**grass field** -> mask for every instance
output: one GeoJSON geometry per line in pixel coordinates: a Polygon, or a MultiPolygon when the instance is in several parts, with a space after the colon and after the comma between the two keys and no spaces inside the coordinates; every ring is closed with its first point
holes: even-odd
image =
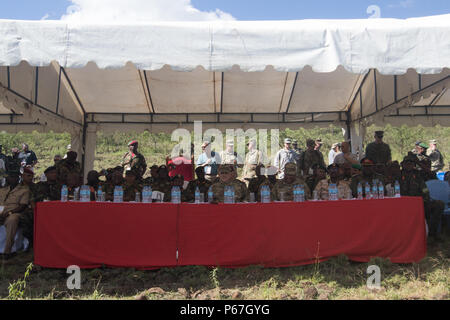
{"type": "Polygon", "coordinates": [[[135,299],[174,300],[183,299],[204,300],[227,299],[252,300],[287,300],[318,299],[322,300],[361,299],[387,299],[416,300],[421,299],[450,300],[450,237],[447,233],[442,242],[428,247],[428,256],[416,264],[393,264],[386,260],[377,258],[367,263],[350,262],[345,256],[336,257],[324,262],[305,266],[278,268],[264,268],[257,266],[233,269],[225,268],[210,268],[199,266],[164,268],[154,271],[145,271],[128,268],[101,268],[81,271],[81,289],[69,290],[65,284],[69,275],[63,269],[46,269],[34,266],[24,280],[25,271],[33,259],[32,251],[22,253],[0,265],[0,299],[135,299]],[[367,267],[374,264],[381,268],[381,289],[368,289],[366,284],[368,276],[367,267]]]}

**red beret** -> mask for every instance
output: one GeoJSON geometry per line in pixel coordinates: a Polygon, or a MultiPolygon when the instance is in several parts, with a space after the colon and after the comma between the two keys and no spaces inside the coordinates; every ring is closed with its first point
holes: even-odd
{"type": "Polygon", "coordinates": [[[27,168],[24,168],[23,171],[23,173],[25,173],[29,174],[34,175],[34,173],[31,169],[27,168]]]}

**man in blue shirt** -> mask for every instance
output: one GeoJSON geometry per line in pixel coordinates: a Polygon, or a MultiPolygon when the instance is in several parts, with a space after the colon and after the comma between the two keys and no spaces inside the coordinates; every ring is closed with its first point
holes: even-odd
{"type": "Polygon", "coordinates": [[[216,179],[218,171],[218,167],[221,162],[221,159],[219,154],[211,150],[211,146],[210,142],[206,141],[202,145],[203,152],[197,160],[197,166],[205,168],[204,169],[206,179],[212,182],[216,179]]]}

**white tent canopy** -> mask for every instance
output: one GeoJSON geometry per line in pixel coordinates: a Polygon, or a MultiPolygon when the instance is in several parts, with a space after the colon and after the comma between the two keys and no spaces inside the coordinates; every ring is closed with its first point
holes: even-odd
{"type": "MultiPolygon", "coordinates": [[[[101,130],[170,131],[178,127],[192,129],[194,121],[203,120],[203,128],[279,128],[336,124],[355,134],[370,124],[397,124],[450,125],[450,95],[447,89],[450,79],[450,15],[402,20],[388,19],[346,20],[179,22],[150,23],[129,25],[92,25],[70,24],[60,21],[22,21],[0,20],[0,130],[50,130],[71,132],[83,155],[95,144],[95,132],[101,130]]],[[[92,159],[83,158],[89,167],[92,159]]]]}

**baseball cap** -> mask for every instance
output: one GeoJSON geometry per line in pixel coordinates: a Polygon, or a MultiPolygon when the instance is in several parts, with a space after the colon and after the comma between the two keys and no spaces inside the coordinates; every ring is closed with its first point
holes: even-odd
{"type": "Polygon", "coordinates": [[[432,144],[437,144],[437,141],[433,139],[434,140],[429,140],[429,143],[432,144]]]}
{"type": "Polygon", "coordinates": [[[334,143],[333,145],[332,143],[332,148],[334,148],[340,146],[340,143],[334,143]]]}
{"type": "Polygon", "coordinates": [[[384,135],[384,131],[375,131],[375,135],[379,137],[383,137],[384,135]]]}
{"type": "Polygon", "coordinates": [[[232,140],[227,140],[226,143],[227,145],[232,146],[234,145],[234,141],[232,140]]]}
{"type": "Polygon", "coordinates": [[[315,143],[322,145],[323,143],[321,139],[319,138],[315,140],[315,143]]]}
{"type": "Polygon", "coordinates": [[[284,143],[291,144],[292,142],[290,138],[285,138],[284,141],[284,143]]]}

